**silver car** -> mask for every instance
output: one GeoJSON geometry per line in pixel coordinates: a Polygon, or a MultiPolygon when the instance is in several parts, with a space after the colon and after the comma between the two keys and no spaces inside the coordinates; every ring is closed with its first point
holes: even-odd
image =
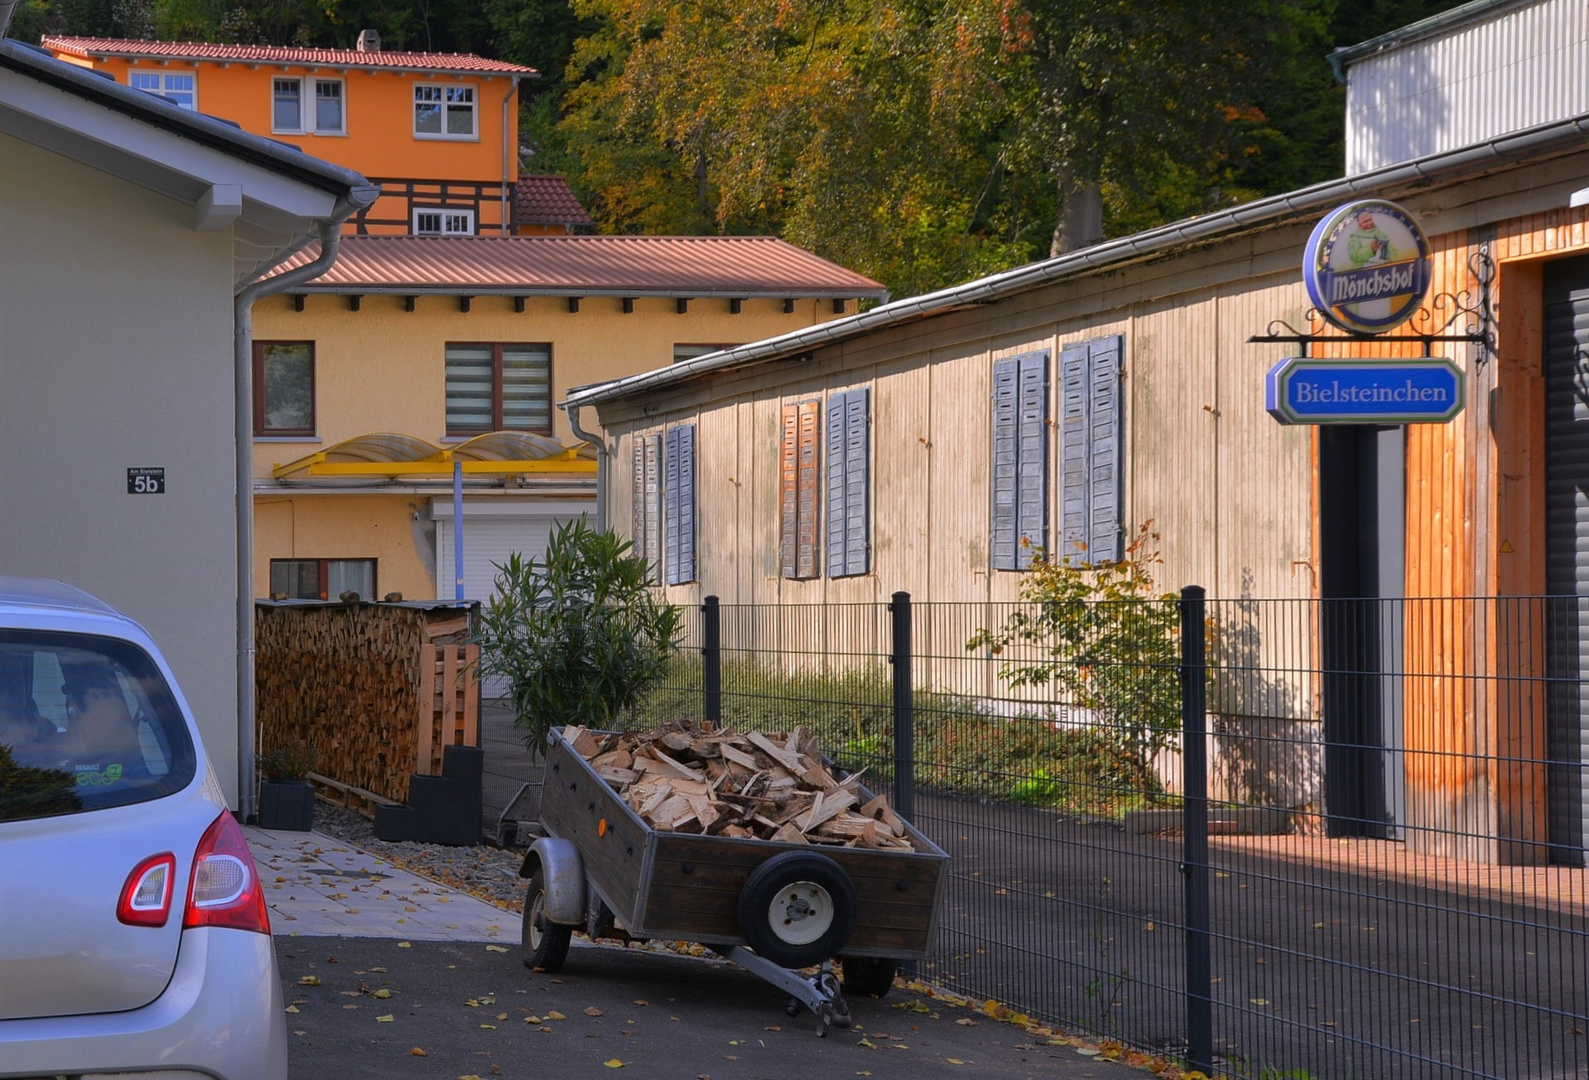
{"type": "Polygon", "coordinates": [[[142,628],[98,599],[60,583],[0,577],[0,1077],[105,1077],[130,1072],[170,1080],[274,1080],[288,1075],[284,1008],[263,892],[250,851],[208,764],[191,712],[153,641],[142,628]]]}

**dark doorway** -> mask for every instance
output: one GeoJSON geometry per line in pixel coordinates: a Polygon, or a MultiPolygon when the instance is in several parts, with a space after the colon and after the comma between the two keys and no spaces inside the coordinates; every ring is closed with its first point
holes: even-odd
{"type": "Polygon", "coordinates": [[[1589,748],[1589,699],[1584,680],[1589,668],[1589,492],[1589,258],[1574,258],[1548,264],[1545,269],[1544,354],[1546,478],[1546,621],[1548,837],[1553,861],[1584,866],[1589,798],[1586,752],[1589,748]]]}
{"type": "Polygon", "coordinates": [[[1352,425],[1322,427],[1319,440],[1321,624],[1325,757],[1325,815],[1329,835],[1399,838],[1403,811],[1402,732],[1402,620],[1405,562],[1405,449],[1403,428],[1352,425]]]}

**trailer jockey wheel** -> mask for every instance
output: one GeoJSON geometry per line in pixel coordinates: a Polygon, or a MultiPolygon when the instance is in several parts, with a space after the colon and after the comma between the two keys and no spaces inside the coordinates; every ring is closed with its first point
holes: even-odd
{"type": "Polygon", "coordinates": [[[758,955],[786,968],[798,968],[821,962],[835,955],[848,940],[855,926],[858,902],[856,888],[844,869],[827,856],[790,850],[766,860],[749,875],[738,900],[738,921],[743,938],[758,955]]]}

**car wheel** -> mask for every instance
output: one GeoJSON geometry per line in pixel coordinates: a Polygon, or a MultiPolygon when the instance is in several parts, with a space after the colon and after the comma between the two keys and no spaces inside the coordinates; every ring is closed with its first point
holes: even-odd
{"type": "Polygon", "coordinates": [[[548,921],[545,914],[545,893],[544,870],[538,866],[530,876],[525,900],[522,924],[523,961],[527,967],[553,974],[562,968],[570,944],[572,927],[548,921]]]}
{"type": "Polygon", "coordinates": [[[892,988],[897,969],[897,959],[887,958],[845,956],[840,958],[843,985],[847,995],[883,998],[892,988]]]}
{"type": "Polygon", "coordinates": [[[797,968],[820,962],[834,956],[848,940],[856,921],[858,901],[856,888],[846,872],[832,859],[816,853],[789,851],[766,860],[751,873],[738,899],[738,918],[742,936],[756,953],[783,967],[797,968]]]}

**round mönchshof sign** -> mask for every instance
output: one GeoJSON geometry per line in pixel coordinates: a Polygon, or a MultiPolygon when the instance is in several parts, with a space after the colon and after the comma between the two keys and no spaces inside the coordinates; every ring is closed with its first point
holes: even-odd
{"type": "Polygon", "coordinates": [[[1405,209],[1384,200],[1355,201],[1338,207],[1317,224],[1308,242],[1304,260],[1304,281],[1312,302],[1324,318],[1347,331],[1383,334],[1409,319],[1427,295],[1431,277],[1430,246],[1417,220],[1405,209]]]}

